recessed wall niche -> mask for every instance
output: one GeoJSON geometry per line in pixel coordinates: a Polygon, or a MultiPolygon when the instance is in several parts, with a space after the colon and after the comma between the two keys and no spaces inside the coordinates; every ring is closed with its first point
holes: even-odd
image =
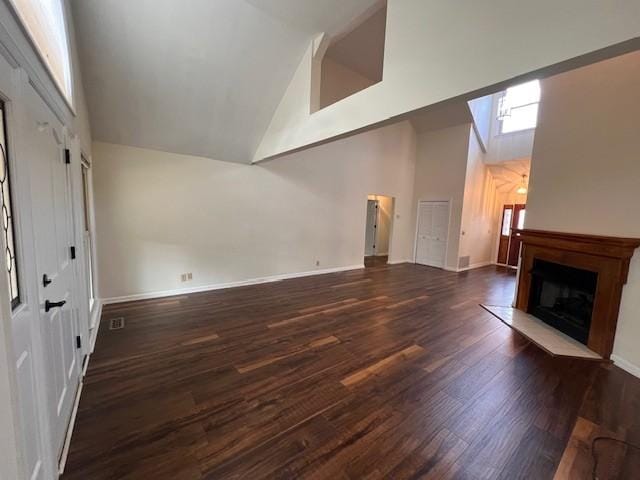
{"type": "Polygon", "coordinates": [[[317,98],[312,102],[311,109],[312,113],[324,108],[382,81],[383,76],[387,10],[387,4],[385,0],[368,12],[351,25],[347,30],[329,40],[329,44],[319,64],[320,72],[315,76],[320,85],[316,90],[317,98]]]}

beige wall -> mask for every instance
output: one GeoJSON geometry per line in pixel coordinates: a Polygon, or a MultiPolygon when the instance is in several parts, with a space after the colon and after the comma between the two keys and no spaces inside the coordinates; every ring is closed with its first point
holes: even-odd
{"type": "Polygon", "coordinates": [[[374,84],[375,82],[368,78],[361,75],[327,56],[325,56],[322,63],[320,94],[320,108],[323,108],[345,98],[374,84]]]}
{"type": "MultiPolygon", "coordinates": [[[[579,233],[640,238],[640,51],[544,80],[542,87],[542,101],[533,152],[526,224],[527,228],[579,233]]],[[[640,252],[635,252],[628,283],[624,290],[614,351],[615,361],[640,375],[640,252]]]]}
{"type": "Polygon", "coordinates": [[[64,0],[64,6],[66,11],[67,23],[67,27],[69,32],[70,54],[72,69],[74,104],[76,115],[73,119],[73,125],[74,133],[78,134],[82,152],[88,156],[91,156],[91,146],[92,140],[88,113],[79,60],[74,25],[72,18],[69,0],[64,0]]]}
{"type": "Polygon", "coordinates": [[[359,265],[363,262],[367,198],[371,192],[396,198],[396,214],[391,242],[390,261],[401,261],[410,257],[413,246],[411,232],[416,218],[412,208],[415,153],[415,135],[410,123],[403,122],[256,166],[243,165],[94,142],[94,176],[101,298],[108,298],[222,284],[272,276],[359,265]],[[180,273],[193,272],[193,282],[180,283],[180,273]]]}
{"type": "Polygon", "coordinates": [[[449,200],[451,212],[446,263],[446,268],[456,270],[458,263],[458,254],[460,238],[462,213],[470,132],[471,128],[470,123],[458,126],[427,132],[417,136],[417,150],[413,204],[414,228],[412,235],[415,239],[415,222],[419,201],[428,200],[434,201],[443,200],[449,200]]]}
{"type": "Polygon", "coordinates": [[[469,146],[464,190],[459,253],[458,257],[470,256],[469,266],[472,267],[490,263],[494,260],[492,256],[494,233],[494,226],[496,195],[496,189],[493,179],[484,163],[484,154],[477,139],[475,132],[471,129],[469,137],[469,146]]]}

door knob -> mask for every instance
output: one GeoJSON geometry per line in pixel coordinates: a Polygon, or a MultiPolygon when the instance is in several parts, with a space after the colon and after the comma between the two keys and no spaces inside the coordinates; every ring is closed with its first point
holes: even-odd
{"type": "Polygon", "coordinates": [[[53,280],[49,279],[47,274],[43,274],[42,281],[43,287],[47,287],[52,281],[53,280]]]}
{"type": "Polygon", "coordinates": [[[66,301],[64,300],[57,302],[50,302],[49,300],[45,300],[45,312],[48,312],[52,309],[61,307],[66,304],[66,301]]]}

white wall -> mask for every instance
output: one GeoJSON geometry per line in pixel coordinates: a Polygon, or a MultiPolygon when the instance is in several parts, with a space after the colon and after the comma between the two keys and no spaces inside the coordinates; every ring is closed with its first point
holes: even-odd
{"type": "Polygon", "coordinates": [[[495,219],[496,188],[493,180],[484,162],[484,156],[476,135],[472,128],[469,137],[469,146],[466,170],[461,227],[461,236],[458,257],[470,256],[470,267],[485,265],[492,262],[493,241],[496,235],[494,217],[495,219]]]}
{"type": "Polygon", "coordinates": [[[487,95],[469,101],[468,104],[473,119],[474,125],[473,125],[483,150],[486,151],[490,140],[494,104],[493,95],[487,95]]]}
{"type": "Polygon", "coordinates": [[[535,2],[515,2],[507,0],[465,1],[462,7],[459,2],[444,2],[440,0],[388,0],[383,82],[311,115],[308,107],[311,97],[303,94],[308,88],[311,65],[309,52],[299,66],[308,73],[295,75],[276,112],[264,137],[254,156],[257,161],[354,131],[420,108],[500,84],[506,81],[577,57],[640,36],[640,3],[635,0],[620,0],[613,5],[597,0],[564,0],[560,6],[556,0],[539,0],[535,2]]]}
{"type": "Polygon", "coordinates": [[[457,270],[466,170],[471,124],[465,124],[444,129],[432,131],[417,135],[417,151],[415,175],[413,212],[414,220],[413,240],[415,240],[415,220],[417,216],[418,202],[425,200],[450,200],[451,217],[448,240],[446,268],[457,270]]]}
{"type": "MultiPolygon", "coordinates": [[[[533,153],[526,223],[526,228],[578,233],[640,238],[640,164],[639,160],[640,144],[639,124],[640,112],[640,51],[550,78],[542,82],[542,100],[533,153]]],[[[615,361],[640,376],[640,253],[635,251],[628,283],[624,289],[614,350],[615,361]]]]}
{"type": "Polygon", "coordinates": [[[372,192],[396,198],[396,215],[391,242],[390,262],[409,259],[413,246],[411,232],[415,219],[412,207],[415,152],[415,133],[407,121],[255,166],[243,165],[102,143],[94,143],[94,179],[101,297],[108,298],[229,283],[264,277],[359,265],[363,263],[367,197],[372,192]],[[180,273],[193,272],[193,282],[180,283],[180,273]]]}

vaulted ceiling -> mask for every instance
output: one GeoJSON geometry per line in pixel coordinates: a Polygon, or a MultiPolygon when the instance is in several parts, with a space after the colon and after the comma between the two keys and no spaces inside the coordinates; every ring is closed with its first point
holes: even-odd
{"type": "Polygon", "coordinates": [[[494,164],[488,165],[489,170],[496,184],[497,191],[501,193],[513,193],[523,184],[523,175],[526,175],[524,181],[527,186],[530,173],[530,169],[531,163],[530,159],[520,159],[494,164]]]}
{"type": "Polygon", "coordinates": [[[378,0],[74,0],[72,4],[79,54],[94,140],[230,161],[249,163],[296,68],[311,39],[319,33],[339,34],[380,4],[378,0]]]}

